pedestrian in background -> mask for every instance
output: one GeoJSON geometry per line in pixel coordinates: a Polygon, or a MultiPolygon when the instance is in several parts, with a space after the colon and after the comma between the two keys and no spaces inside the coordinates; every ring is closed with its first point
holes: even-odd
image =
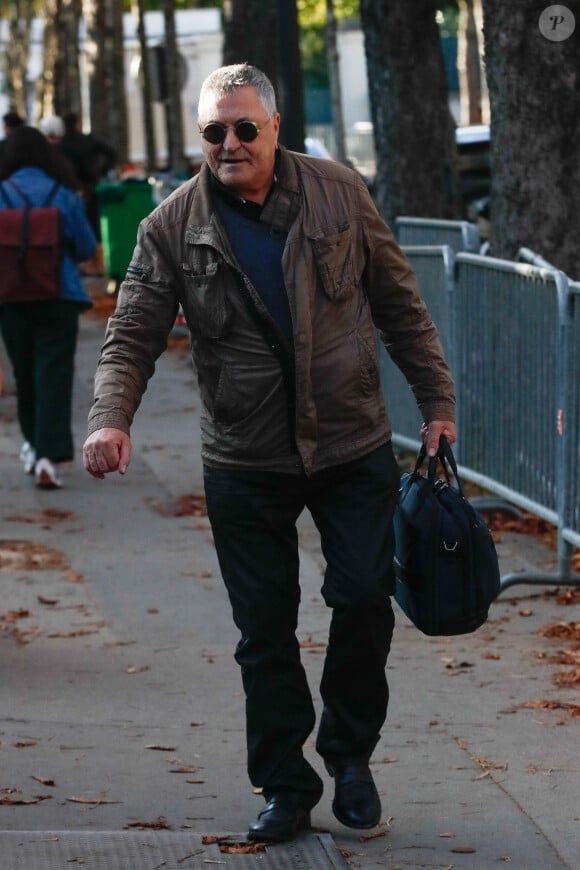
{"type": "Polygon", "coordinates": [[[99,245],[93,263],[84,265],[83,271],[95,275],[103,274],[104,268],[101,240],[100,213],[97,185],[115,168],[117,157],[116,150],[106,142],[92,133],[82,133],[81,120],[77,113],[70,112],[62,116],[66,131],[59,143],[60,149],[75,167],[75,171],[81,185],[86,212],[99,245]]]}
{"type": "Polygon", "coordinates": [[[401,476],[391,448],[391,426],[383,402],[376,345],[376,328],[412,387],[425,422],[422,432],[430,456],[436,453],[441,433],[455,442],[454,388],[436,330],[421,299],[411,267],[378,213],[360,175],[335,162],[291,152],[278,143],[280,120],[272,84],[258,68],[243,64],[221,68],[204,80],[197,114],[206,162],[197,176],[184,184],[141,223],[135,252],[108,328],[96,376],[95,395],[84,452],[85,466],[94,477],[127,470],[131,456],[130,426],[181,303],[189,326],[202,403],[202,453],[207,507],[221,569],[241,637],[236,650],[246,696],[248,771],[253,786],[262,788],[266,804],[248,830],[251,840],[287,840],[307,825],[323,790],[323,779],[304,756],[303,747],[315,725],[315,713],[296,635],[300,594],[296,520],[307,506],[318,528],[327,565],[321,594],[333,612],[320,692],[324,703],[315,746],[334,782],[333,814],[345,825],[363,830],[379,823],[382,806],[368,765],[387,715],[388,689],[385,670],[393,629],[393,517],[401,476]]]}
{"type": "Polygon", "coordinates": [[[4,139],[0,140],[0,158],[2,154],[7,140],[13,131],[24,124],[24,121],[16,111],[9,111],[3,115],[4,135],[4,139]]]}
{"type": "Polygon", "coordinates": [[[25,440],[20,455],[25,472],[34,473],[37,486],[45,488],[60,488],[59,465],[71,461],[74,455],[71,421],[74,366],[79,314],[93,305],[83,285],[77,263],[91,257],[97,242],[85,215],[82,201],[78,193],[66,187],[68,176],[44,135],[33,127],[23,126],[12,132],[0,161],[0,208],[23,206],[26,196],[33,206],[44,205],[55,180],[60,184],[50,203],[59,208],[63,240],[60,297],[44,301],[6,302],[0,305],[0,328],[13,369],[17,392],[18,421],[25,440]]]}

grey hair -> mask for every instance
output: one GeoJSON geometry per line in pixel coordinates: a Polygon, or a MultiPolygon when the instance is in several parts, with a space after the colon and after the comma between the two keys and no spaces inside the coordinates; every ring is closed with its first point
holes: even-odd
{"type": "Polygon", "coordinates": [[[222,97],[231,95],[236,89],[249,86],[255,88],[261,102],[270,118],[277,112],[276,95],[270,79],[258,68],[246,63],[241,63],[221,67],[213,71],[202,83],[198,104],[198,120],[201,119],[204,103],[210,94],[222,97]]]}

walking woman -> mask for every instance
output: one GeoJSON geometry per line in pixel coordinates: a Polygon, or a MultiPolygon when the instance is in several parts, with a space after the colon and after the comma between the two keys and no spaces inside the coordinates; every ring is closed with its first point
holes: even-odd
{"type": "Polygon", "coordinates": [[[39,130],[23,125],[14,131],[7,141],[0,162],[0,209],[23,206],[27,200],[34,206],[44,206],[56,180],[59,184],[50,202],[60,210],[63,252],[60,267],[60,297],[41,301],[13,301],[0,303],[0,327],[8,356],[12,365],[17,389],[18,418],[24,439],[20,455],[26,473],[35,475],[36,485],[42,488],[60,488],[59,465],[72,461],[74,454],[71,420],[74,362],[80,313],[93,305],[84,287],[77,264],[92,258],[97,241],[86,217],[81,196],[72,189],[74,178],[62,158],[39,130]]]}

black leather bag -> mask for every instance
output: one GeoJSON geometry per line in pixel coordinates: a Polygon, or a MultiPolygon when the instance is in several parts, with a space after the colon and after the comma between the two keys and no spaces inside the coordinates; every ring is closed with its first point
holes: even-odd
{"type": "Polygon", "coordinates": [[[490,605],[500,592],[500,575],[495,545],[483,518],[464,496],[454,457],[447,439],[442,435],[438,456],[429,459],[427,474],[423,476],[420,471],[426,457],[425,447],[421,448],[413,472],[402,474],[399,503],[394,517],[395,549],[396,601],[412,622],[424,633],[433,636],[471,633],[486,621],[490,605]],[[437,477],[438,460],[442,466],[445,478],[437,477]]]}

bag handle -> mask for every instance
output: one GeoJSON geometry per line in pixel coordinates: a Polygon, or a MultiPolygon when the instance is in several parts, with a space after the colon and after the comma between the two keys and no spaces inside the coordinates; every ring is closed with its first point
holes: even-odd
{"type": "MultiPolygon", "coordinates": [[[[428,480],[433,484],[437,478],[437,465],[440,461],[448,484],[451,477],[449,467],[456,481],[458,490],[461,496],[464,497],[462,484],[458,474],[457,466],[453,452],[449,443],[445,435],[441,435],[437,454],[433,457],[429,457],[427,475],[428,480]]],[[[426,458],[426,447],[422,443],[415,465],[415,473],[417,473],[424,462],[426,458]]]]}

